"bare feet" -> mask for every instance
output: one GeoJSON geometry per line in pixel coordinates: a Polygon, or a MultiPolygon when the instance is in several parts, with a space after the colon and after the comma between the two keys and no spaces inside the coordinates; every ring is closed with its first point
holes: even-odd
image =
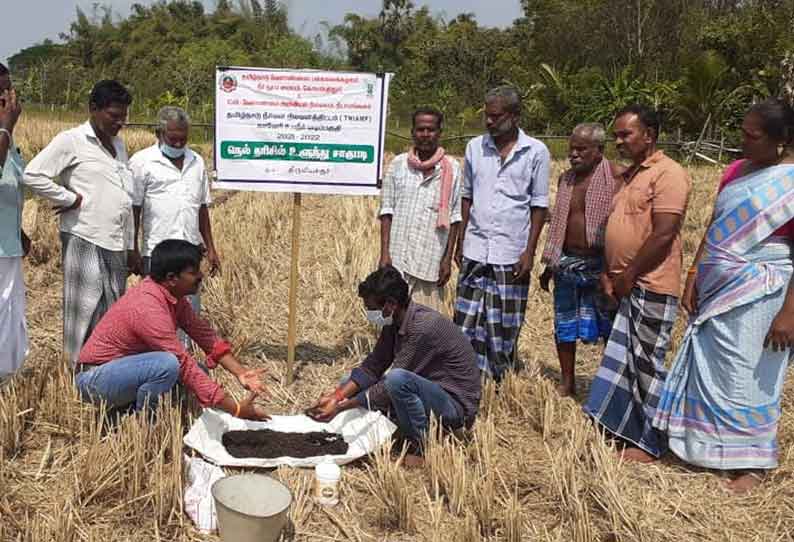
{"type": "Polygon", "coordinates": [[[410,454],[406,454],[403,460],[403,464],[405,468],[411,469],[415,469],[424,467],[425,461],[423,457],[419,455],[410,454]]]}
{"type": "Polygon", "coordinates": [[[725,484],[728,490],[735,494],[743,494],[747,493],[757,486],[763,481],[764,471],[741,471],[736,477],[725,484]]]}
{"type": "Polygon", "coordinates": [[[659,459],[639,448],[631,446],[627,446],[622,450],[618,450],[618,453],[623,460],[639,463],[646,464],[654,462],[659,459]]]}

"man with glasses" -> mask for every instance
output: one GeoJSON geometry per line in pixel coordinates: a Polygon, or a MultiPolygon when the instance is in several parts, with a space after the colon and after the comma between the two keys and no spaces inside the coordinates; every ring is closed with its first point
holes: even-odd
{"type": "Polygon", "coordinates": [[[125,291],[128,270],[139,272],[140,262],[132,248],[133,224],[132,207],[133,181],[124,142],[116,135],[124,125],[132,97],[118,81],[104,80],[94,86],[89,99],[89,120],[79,126],[60,133],[29,163],[22,182],[38,195],[54,203],[60,219],[64,281],[63,292],[63,338],[64,358],[74,365],[81,348],[102,316],[125,291]]]}

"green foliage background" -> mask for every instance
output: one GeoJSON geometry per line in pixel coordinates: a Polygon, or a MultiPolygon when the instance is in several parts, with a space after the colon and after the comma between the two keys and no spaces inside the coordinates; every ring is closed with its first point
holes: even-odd
{"type": "Polygon", "coordinates": [[[96,6],[90,15],[80,10],[59,43],[48,41],[23,50],[10,58],[11,71],[26,100],[66,110],[83,110],[92,83],[102,78],[116,78],[128,85],[134,96],[132,118],[151,118],[159,107],[167,103],[185,106],[197,120],[212,121],[213,67],[223,65],[392,71],[396,73],[391,98],[391,128],[406,133],[413,107],[433,103],[445,112],[447,137],[479,129],[482,96],[489,87],[507,82],[517,86],[525,99],[524,126],[534,133],[566,133],[579,121],[609,122],[617,108],[638,100],[655,106],[664,113],[664,130],[695,137],[704,129],[706,137],[735,132],[743,111],[752,100],[779,94],[787,83],[780,66],[794,54],[794,0],[521,0],[524,15],[506,29],[482,28],[471,13],[446,21],[407,0],[384,0],[380,15],[371,19],[349,12],[342,23],[309,40],[288,27],[285,7],[277,0],[218,0],[215,9],[208,12],[199,1],[162,0],[150,6],[134,5],[128,17],[119,20],[108,7],[96,6]]]}

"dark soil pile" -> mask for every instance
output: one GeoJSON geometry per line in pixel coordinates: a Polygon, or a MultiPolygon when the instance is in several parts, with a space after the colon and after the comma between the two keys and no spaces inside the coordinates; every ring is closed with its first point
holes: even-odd
{"type": "Polygon", "coordinates": [[[222,436],[222,443],[231,456],[238,458],[270,458],[287,457],[302,458],[329,455],[343,455],[347,453],[348,445],[341,435],[335,433],[321,432],[295,433],[275,431],[268,429],[261,430],[238,430],[226,432],[222,436]]]}

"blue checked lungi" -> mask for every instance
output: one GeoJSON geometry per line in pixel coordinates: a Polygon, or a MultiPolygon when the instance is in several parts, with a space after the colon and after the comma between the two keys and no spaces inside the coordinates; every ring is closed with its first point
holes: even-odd
{"type": "Polygon", "coordinates": [[[606,340],[609,336],[615,312],[607,307],[606,300],[599,290],[599,276],[603,269],[603,258],[599,256],[593,257],[586,257],[563,254],[554,273],[554,314],[555,336],[557,343],[571,343],[579,340],[586,343],[595,343],[601,338],[606,340]]]}
{"type": "Polygon", "coordinates": [[[651,292],[636,286],[628,298],[622,298],[604,354],[602,362],[592,383],[588,400],[583,408],[596,422],[615,435],[635,445],[655,457],[661,456],[667,449],[666,436],[652,426],[666,378],[664,359],[670,344],[671,331],[676,317],[678,301],[676,297],[651,292]]]}
{"type": "Polygon", "coordinates": [[[512,265],[495,265],[482,263],[464,258],[462,263],[458,282],[454,316],[454,320],[471,342],[476,354],[480,370],[490,375],[498,381],[508,369],[515,369],[514,353],[523,320],[527,302],[529,283],[514,283],[512,265]]]}

